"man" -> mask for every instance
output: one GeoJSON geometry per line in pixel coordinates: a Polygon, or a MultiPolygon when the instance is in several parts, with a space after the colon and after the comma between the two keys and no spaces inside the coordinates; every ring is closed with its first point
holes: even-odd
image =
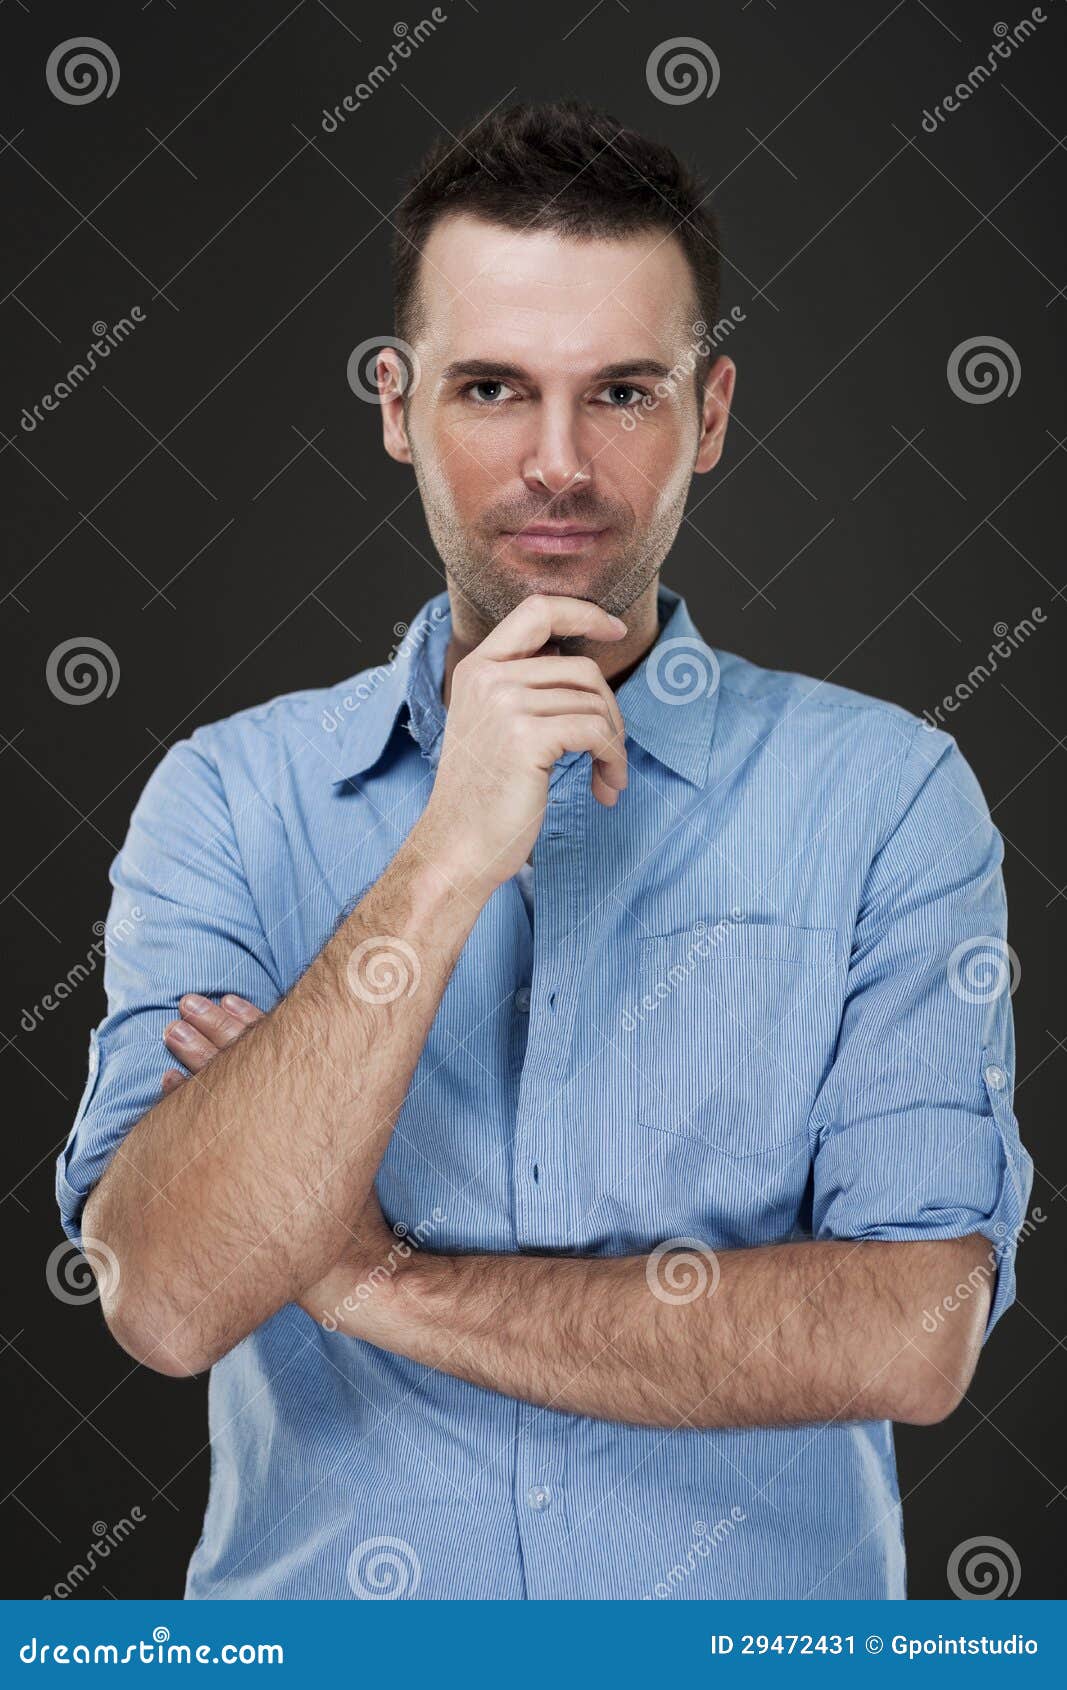
{"type": "Polygon", "coordinates": [[[116,1339],[141,1363],[176,1377],[211,1368],[212,1486],[186,1589],[191,1597],[902,1597],[904,1569],[891,1421],[938,1422],[966,1392],[983,1337],[1013,1297],[1012,1253],[1032,1174],[1012,1115],[1010,994],[975,983],[971,962],[1004,963],[1002,844],[955,743],[892,706],[710,650],[660,576],[692,479],[719,462],[736,371],[704,338],[718,311],[717,232],[696,184],[672,153],[591,110],[566,103],[496,113],[426,161],[399,214],[396,322],[420,379],[382,353],[384,446],[414,472],[448,587],[417,616],[395,663],[338,686],[274,700],[175,744],[149,781],[114,869],[113,920],[137,906],[135,930],[108,958],[109,1015],[93,1038],[89,1084],[58,1172],[64,1223],[103,1262],[103,1310],[116,1339]]]}

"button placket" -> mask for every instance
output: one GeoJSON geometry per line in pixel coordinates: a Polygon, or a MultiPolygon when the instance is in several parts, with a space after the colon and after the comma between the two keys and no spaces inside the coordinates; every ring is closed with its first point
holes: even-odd
{"type": "Polygon", "coordinates": [[[530,1016],[516,1119],[513,1185],[518,1249],[557,1247],[570,1235],[568,1211],[573,1200],[565,1159],[567,1142],[557,1134],[554,1101],[562,1087],[569,1044],[569,1022],[575,999],[572,977],[577,966],[574,933],[583,872],[581,847],[584,828],[582,777],[589,774],[571,763],[553,774],[550,803],[534,852],[538,905],[533,937],[533,982],[525,989],[526,1011],[519,1002],[522,986],[514,995],[514,1009],[530,1016]]]}

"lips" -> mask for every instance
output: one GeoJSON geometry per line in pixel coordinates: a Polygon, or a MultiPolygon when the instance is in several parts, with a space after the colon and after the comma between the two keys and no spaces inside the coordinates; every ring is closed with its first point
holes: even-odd
{"type": "Polygon", "coordinates": [[[518,531],[505,531],[507,539],[514,541],[523,548],[543,553],[576,551],[595,543],[607,529],[570,524],[549,524],[539,523],[530,525],[518,531]]]}

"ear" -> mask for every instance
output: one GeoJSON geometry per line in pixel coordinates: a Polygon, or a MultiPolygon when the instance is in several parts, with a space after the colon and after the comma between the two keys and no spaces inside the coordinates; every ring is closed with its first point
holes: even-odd
{"type": "Polygon", "coordinates": [[[410,371],[396,351],[389,347],[383,347],[378,354],[375,373],[381,402],[384,447],[388,454],[398,462],[411,464],[412,459],[405,421],[403,396],[406,382],[410,379],[410,371]]]}
{"type": "Polygon", "coordinates": [[[732,360],[725,356],[720,356],[711,367],[705,381],[701,439],[694,467],[696,473],[705,473],[715,467],[721,457],[736,378],[736,368],[732,360]]]}

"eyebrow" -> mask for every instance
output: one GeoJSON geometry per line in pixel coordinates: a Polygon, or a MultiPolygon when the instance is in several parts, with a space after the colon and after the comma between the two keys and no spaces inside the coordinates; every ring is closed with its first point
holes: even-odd
{"type": "MultiPolygon", "coordinates": [[[[494,380],[531,380],[529,373],[517,365],[489,360],[472,359],[453,362],[442,373],[442,381],[450,381],[462,378],[485,381],[494,380]]],[[[593,373],[589,380],[617,382],[635,377],[668,378],[671,372],[666,365],[652,359],[637,359],[610,364],[593,373]]]]}

